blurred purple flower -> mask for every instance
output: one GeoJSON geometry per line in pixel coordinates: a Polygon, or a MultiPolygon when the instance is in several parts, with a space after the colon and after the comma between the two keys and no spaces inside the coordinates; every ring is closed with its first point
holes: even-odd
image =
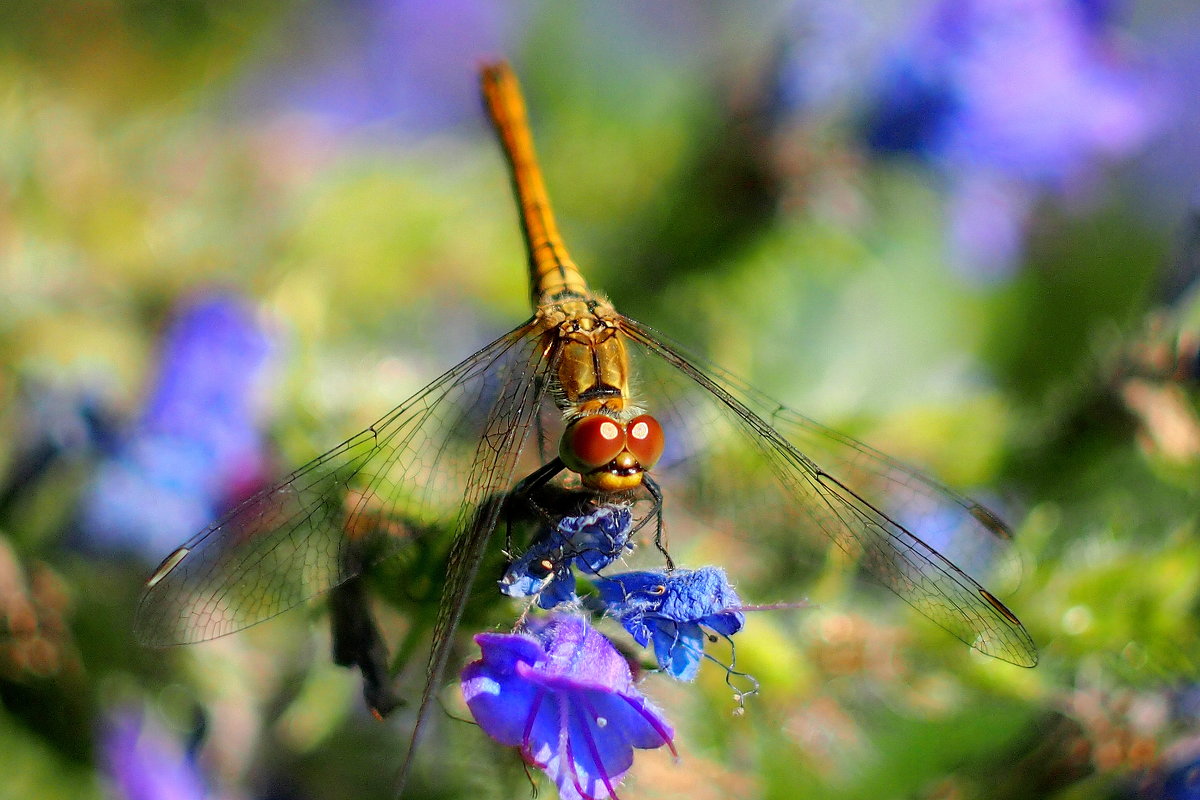
{"type": "Polygon", "coordinates": [[[101,758],[103,769],[112,780],[119,797],[129,800],[202,800],[208,796],[203,778],[195,763],[180,744],[174,740],[160,727],[147,722],[143,714],[131,709],[112,714],[101,732],[101,758]]]}
{"type": "Polygon", "coordinates": [[[788,37],[780,64],[778,100],[786,110],[810,116],[818,116],[839,110],[863,89],[864,72],[873,69],[879,58],[878,53],[894,36],[893,32],[902,21],[896,10],[869,0],[802,0],[789,9],[788,37]]]}
{"type": "Polygon", "coordinates": [[[599,800],[615,795],[615,788],[633,763],[633,748],[650,749],[666,745],[674,752],[672,727],[634,686],[629,666],[612,644],[579,616],[557,615],[529,622],[523,634],[477,634],[483,658],[468,665],[462,673],[462,691],[469,709],[485,733],[502,744],[519,748],[523,759],[543,770],[554,781],[563,800],[599,800]]]}
{"type": "Polygon", "coordinates": [[[115,550],[131,550],[155,559],[211,521],[215,516],[256,489],[264,476],[265,462],[254,397],[268,361],[271,344],[255,320],[252,309],[236,298],[216,296],[197,299],[183,307],[165,334],[156,377],[144,409],[111,456],[100,465],[80,506],[80,528],[86,545],[115,550]]]}
{"type": "Polygon", "coordinates": [[[575,566],[593,576],[633,547],[629,541],[632,524],[632,510],[625,505],[606,505],[589,514],[563,517],[534,542],[524,554],[510,565],[500,583],[500,592],[511,597],[525,597],[537,595],[540,607],[548,609],[575,599],[575,581],[571,568],[575,566]]]}
{"type": "Polygon", "coordinates": [[[1141,38],[1154,43],[1152,55],[1157,74],[1162,75],[1171,99],[1169,125],[1165,125],[1153,148],[1148,148],[1142,161],[1138,184],[1131,189],[1137,193],[1136,211],[1152,222],[1176,225],[1181,217],[1192,216],[1200,205],[1200,149],[1197,145],[1196,131],[1200,129],[1200,104],[1191,99],[1200,80],[1200,4],[1181,4],[1174,7],[1156,8],[1155,13],[1144,15],[1139,31],[1141,38]]]}
{"type": "Polygon", "coordinates": [[[596,585],[604,604],[641,646],[653,645],[659,667],[679,680],[693,681],[697,674],[704,654],[705,628],[727,637],[739,632],[744,624],[741,601],[730,585],[723,570],[716,567],[705,567],[697,570],[677,570],[670,572],[634,572],[619,574],[598,581],[596,585]]]}
{"type": "Polygon", "coordinates": [[[308,6],[291,22],[289,59],[253,81],[249,91],[253,111],[273,107],[307,112],[334,129],[386,124],[408,131],[437,129],[467,119],[474,122],[479,112],[474,72],[476,62],[507,52],[510,32],[520,29],[518,15],[504,5],[477,0],[352,0],[308,6]]]}
{"type": "Polygon", "coordinates": [[[1161,93],[1148,76],[1120,56],[1110,3],[1097,0],[939,0],[885,63],[866,130],[867,143],[877,152],[917,154],[942,170],[950,182],[950,244],[978,276],[1004,276],[1020,254],[1023,231],[1040,192],[1068,195],[1091,176],[1099,162],[1131,155],[1156,130],[1163,114],[1161,93]]]}

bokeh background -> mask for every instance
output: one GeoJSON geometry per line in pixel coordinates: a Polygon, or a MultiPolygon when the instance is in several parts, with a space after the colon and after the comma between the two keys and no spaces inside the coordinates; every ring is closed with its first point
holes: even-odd
{"type": "MultiPolygon", "coordinates": [[[[409,711],[376,722],[364,708],[358,674],[332,665],[322,603],[210,644],[152,652],[133,643],[132,612],[143,578],[164,555],[232,503],[356,431],[528,313],[521,242],[504,169],[477,102],[475,69],[483,59],[506,55],[522,77],[549,186],[575,257],[622,311],[665,331],[789,404],[990,501],[1014,522],[1021,573],[1003,595],[1041,645],[1041,665],[1029,671],[978,656],[894,599],[851,579],[836,558],[814,564],[816,578],[755,601],[811,599],[816,608],[752,614],[737,659],[763,686],[738,717],[719,668],[685,688],[650,675],[643,687],[676,723],[681,757],[641,755],[622,793],[627,798],[1200,798],[1200,592],[1197,272],[1200,268],[1200,10],[1187,0],[831,0],[746,4],[363,0],[282,4],[251,0],[49,0],[0,10],[0,798],[385,798],[408,741],[409,711]]],[[[513,755],[451,718],[425,746],[410,797],[525,797],[534,792],[513,755]]],[[[381,602],[381,623],[394,644],[409,623],[381,602]]],[[[427,585],[437,576],[397,570],[391,579],[427,585]]],[[[464,715],[454,687],[446,689],[446,715],[464,715]]]]}

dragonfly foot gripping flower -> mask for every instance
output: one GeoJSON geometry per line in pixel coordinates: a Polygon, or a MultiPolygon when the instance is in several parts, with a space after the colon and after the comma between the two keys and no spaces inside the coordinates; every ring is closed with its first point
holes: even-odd
{"type": "Polygon", "coordinates": [[[541,608],[547,609],[575,600],[575,581],[570,567],[576,566],[585,573],[595,575],[633,548],[629,540],[632,533],[632,511],[626,505],[605,505],[590,514],[564,517],[551,526],[518,558],[511,563],[500,583],[501,592],[511,597],[537,597],[541,608]]]}

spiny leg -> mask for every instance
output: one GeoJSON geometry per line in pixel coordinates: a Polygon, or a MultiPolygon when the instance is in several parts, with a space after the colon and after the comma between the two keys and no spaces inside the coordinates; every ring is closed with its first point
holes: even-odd
{"type": "Polygon", "coordinates": [[[675,570],[675,565],[663,541],[664,528],[663,521],[663,495],[660,487],[649,475],[644,473],[641,479],[653,501],[653,508],[651,512],[656,518],[656,529],[654,541],[656,547],[664,557],[668,573],[675,570]]]}
{"type": "Polygon", "coordinates": [[[566,467],[560,458],[556,457],[518,482],[505,499],[505,541],[504,554],[508,559],[513,559],[512,522],[517,516],[515,509],[522,505],[527,509],[531,509],[548,522],[551,516],[533,499],[533,493],[543,488],[566,467]]]}

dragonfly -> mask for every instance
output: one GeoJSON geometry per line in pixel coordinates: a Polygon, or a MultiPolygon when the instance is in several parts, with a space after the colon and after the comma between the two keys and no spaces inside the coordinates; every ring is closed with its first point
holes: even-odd
{"type": "Polygon", "coordinates": [[[929,542],[958,553],[962,542],[987,549],[1006,545],[1012,533],[996,514],[897,460],[790,410],[643,324],[621,314],[588,284],[568,253],[549,203],[516,77],[504,61],[481,68],[482,98],[507,162],[526,246],[533,315],[471,355],[361,432],[295,471],[276,486],[248,499],[168,555],[147,581],[136,615],[136,634],[145,645],[166,646],[210,640],[264,621],[360,575],[369,565],[420,537],[444,537],[450,542],[408,767],[421,726],[440,688],[453,640],[489,541],[516,507],[535,508],[543,491],[600,504],[637,499],[649,506],[655,540],[664,553],[663,514],[684,506],[695,520],[746,506],[748,497],[774,521],[739,533],[749,541],[783,541],[812,529],[846,553],[865,573],[960,640],[988,656],[1026,667],[1037,664],[1037,648],[1019,619],[994,595],[929,542]]]}

